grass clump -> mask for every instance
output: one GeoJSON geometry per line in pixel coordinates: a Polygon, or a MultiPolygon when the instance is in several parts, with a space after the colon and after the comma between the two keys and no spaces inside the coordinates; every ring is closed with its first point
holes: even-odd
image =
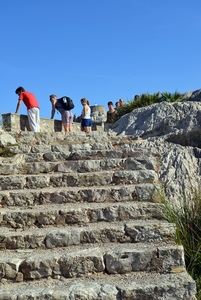
{"type": "Polygon", "coordinates": [[[1,145],[0,150],[0,157],[11,157],[15,156],[15,153],[12,152],[9,147],[2,147],[1,145]]]}
{"type": "Polygon", "coordinates": [[[166,209],[166,216],[168,220],[176,225],[176,243],[183,245],[185,258],[186,268],[191,277],[195,280],[197,288],[197,299],[201,300],[201,191],[195,191],[193,194],[193,199],[189,201],[184,197],[184,201],[181,208],[173,208],[167,201],[163,201],[165,205],[166,209]]]}

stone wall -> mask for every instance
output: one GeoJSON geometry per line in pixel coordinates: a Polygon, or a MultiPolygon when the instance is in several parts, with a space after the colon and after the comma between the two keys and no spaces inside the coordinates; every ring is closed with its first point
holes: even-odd
{"type": "Polygon", "coordinates": [[[91,110],[91,116],[93,123],[100,124],[103,122],[106,122],[107,118],[107,112],[105,108],[105,106],[95,105],[94,106],[90,106],[91,110]]]}
{"type": "MultiPolygon", "coordinates": [[[[7,113],[9,114],[2,114],[2,126],[5,131],[17,131],[15,132],[22,131],[30,131],[29,126],[28,119],[27,115],[23,115],[11,113],[7,113]]],[[[44,118],[40,118],[40,126],[41,132],[59,132],[63,131],[62,124],[61,120],[56,120],[44,118]]],[[[94,121],[93,123],[92,130],[95,131],[104,131],[104,127],[105,127],[103,122],[98,124],[97,125],[94,121]]],[[[73,131],[76,132],[80,131],[80,122],[75,121],[73,124],[73,131]]]]}

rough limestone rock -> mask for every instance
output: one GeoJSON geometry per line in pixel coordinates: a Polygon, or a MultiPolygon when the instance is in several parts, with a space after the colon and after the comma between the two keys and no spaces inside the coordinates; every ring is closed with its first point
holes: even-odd
{"type": "Polygon", "coordinates": [[[134,139],[139,140],[137,147],[150,149],[152,151],[158,151],[161,157],[161,163],[159,173],[159,180],[164,191],[166,199],[172,201],[173,204],[180,205],[181,201],[189,199],[193,197],[195,191],[199,191],[201,182],[200,180],[201,136],[201,89],[188,94],[191,96],[186,101],[179,103],[176,102],[172,103],[164,102],[133,110],[131,113],[127,114],[111,126],[110,130],[118,135],[132,135],[134,139]]]}
{"type": "Polygon", "coordinates": [[[11,145],[16,144],[16,142],[15,138],[10,135],[11,134],[5,133],[2,131],[0,133],[1,138],[0,139],[0,146],[4,146],[4,147],[10,144],[11,145]]]}
{"type": "Polygon", "coordinates": [[[200,89],[198,90],[197,90],[193,92],[192,91],[190,95],[187,95],[189,96],[188,101],[199,101],[200,103],[201,99],[201,89],[200,89]]]}
{"type": "Polygon", "coordinates": [[[174,102],[174,103],[163,102],[159,103],[133,110],[131,113],[125,115],[120,119],[112,125],[111,130],[118,134],[131,135],[145,139],[152,137],[156,137],[179,133],[180,132],[189,132],[196,129],[200,128],[201,122],[201,102],[192,102],[186,101],[181,103],[174,102]]]}

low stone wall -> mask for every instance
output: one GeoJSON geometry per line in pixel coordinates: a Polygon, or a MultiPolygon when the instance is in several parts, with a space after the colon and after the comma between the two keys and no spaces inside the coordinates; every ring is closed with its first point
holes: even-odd
{"type": "MultiPolygon", "coordinates": [[[[9,114],[2,114],[2,124],[3,130],[8,131],[17,131],[15,132],[22,131],[30,131],[27,115],[23,115],[11,113],[7,113],[9,114]]],[[[62,124],[61,120],[56,120],[44,118],[40,118],[40,131],[43,132],[59,132],[63,131],[62,124]]],[[[92,130],[93,131],[104,131],[104,123],[101,123],[97,124],[93,123],[92,130]]],[[[73,125],[73,131],[76,132],[80,131],[81,126],[80,122],[74,122],[73,125]]]]}

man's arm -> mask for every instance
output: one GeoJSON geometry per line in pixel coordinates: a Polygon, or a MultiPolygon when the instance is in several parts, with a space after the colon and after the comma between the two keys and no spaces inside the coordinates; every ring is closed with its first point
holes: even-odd
{"type": "Polygon", "coordinates": [[[55,114],[55,109],[56,108],[52,109],[51,114],[51,119],[53,119],[55,114]]]}
{"type": "Polygon", "coordinates": [[[52,119],[53,119],[55,114],[55,110],[56,100],[54,99],[51,100],[52,105],[51,118],[52,119]]]}
{"type": "Polygon", "coordinates": [[[17,113],[21,105],[22,101],[23,100],[18,100],[18,103],[17,104],[15,113],[17,113]]]}

